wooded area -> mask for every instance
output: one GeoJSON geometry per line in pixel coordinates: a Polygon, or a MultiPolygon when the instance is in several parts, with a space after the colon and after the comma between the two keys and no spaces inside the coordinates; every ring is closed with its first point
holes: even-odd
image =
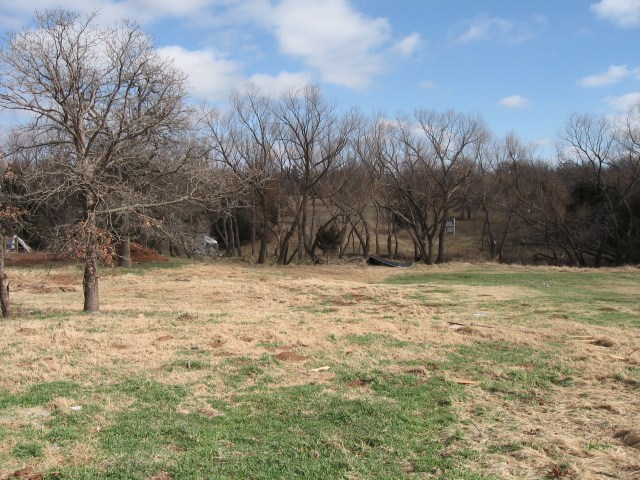
{"type": "MultiPolygon", "coordinates": [[[[330,251],[342,258],[350,241],[360,256],[406,254],[428,264],[446,261],[446,225],[448,218],[484,218],[477,242],[491,260],[508,260],[510,249],[524,247],[548,263],[596,267],[640,262],[640,105],[635,105],[625,116],[614,119],[584,115],[571,116],[557,142],[557,158],[542,158],[535,148],[520,141],[515,133],[497,139],[478,116],[452,111],[440,112],[418,107],[413,113],[390,118],[382,114],[370,115],[335,104],[315,85],[274,97],[266,96],[250,85],[233,93],[225,109],[196,107],[190,103],[183,74],[156,54],[153,43],[135,22],[103,27],[90,17],[56,9],[36,14],[35,26],[11,35],[0,50],[0,109],[19,112],[20,124],[2,136],[2,236],[18,234],[35,246],[59,252],[84,262],[85,311],[98,311],[98,269],[101,262],[116,260],[130,267],[129,242],[133,240],[175,254],[189,254],[197,235],[215,235],[227,256],[253,254],[257,262],[320,261],[330,251]],[[411,240],[414,252],[397,252],[400,233],[411,240]]],[[[10,315],[4,261],[0,255],[0,297],[5,315],[10,315]]]]}

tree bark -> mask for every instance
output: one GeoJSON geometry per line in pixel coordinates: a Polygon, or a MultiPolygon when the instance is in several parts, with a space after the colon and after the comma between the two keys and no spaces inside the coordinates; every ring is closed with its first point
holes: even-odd
{"type": "Polygon", "coordinates": [[[123,235],[122,239],[120,243],[119,262],[119,266],[126,268],[131,268],[132,264],[131,256],[130,241],[130,234],[129,213],[125,214],[122,227],[123,231],[123,235]]]}
{"type": "Polygon", "coordinates": [[[266,259],[269,237],[270,237],[269,216],[268,206],[263,195],[261,198],[262,211],[261,214],[262,222],[260,226],[261,230],[260,249],[257,262],[259,264],[264,264],[266,259]]]}
{"type": "Polygon", "coordinates": [[[96,257],[93,252],[86,260],[84,269],[83,280],[84,304],[84,311],[89,312],[95,312],[99,311],[98,273],[96,257]]]}
{"type": "Polygon", "coordinates": [[[237,215],[233,215],[233,223],[235,236],[236,248],[237,254],[239,258],[242,258],[242,253],[240,236],[238,222],[237,215]]]}
{"type": "Polygon", "coordinates": [[[11,317],[11,310],[9,294],[9,285],[7,276],[5,272],[5,237],[2,235],[0,235],[0,241],[2,245],[0,247],[0,304],[3,318],[11,317]]]}
{"type": "Polygon", "coordinates": [[[130,268],[132,267],[131,251],[130,244],[130,238],[128,234],[121,240],[120,246],[119,267],[130,268]]]}
{"type": "Polygon", "coordinates": [[[251,257],[254,257],[255,255],[256,232],[257,229],[256,226],[255,205],[254,204],[254,209],[252,215],[252,219],[251,240],[251,257]]]}
{"type": "Polygon", "coordinates": [[[380,213],[378,205],[376,204],[375,206],[376,212],[375,236],[376,255],[380,255],[379,231],[380,213]]]}
{"type": "Polygon", "coordinates": [[[96,196],[91,192],[85,192],[84,197],[84,213],[86,226],[84,259],[85,263],[83,277],[84,311],[91,312],[95,312],[99,311],[97,252],[98,246],[96,212],[97,200],[96,196]]]}

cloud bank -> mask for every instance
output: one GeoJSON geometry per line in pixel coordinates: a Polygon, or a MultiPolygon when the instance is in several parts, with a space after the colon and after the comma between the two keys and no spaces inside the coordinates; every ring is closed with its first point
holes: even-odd
{"type": "Polygon", "coordinates": [[[598,18],[611,21],[624,28],[632,28],[640,26],[640,1],[636,0],[602,0],[597,3],[591,5],[591,10],[595,13],[598,18]]]}

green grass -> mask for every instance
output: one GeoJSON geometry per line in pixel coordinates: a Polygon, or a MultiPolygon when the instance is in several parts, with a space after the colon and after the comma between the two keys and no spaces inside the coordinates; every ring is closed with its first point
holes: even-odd
{"type": "Polygon", "coordinates": [[[323,315],[335,313],[337,309],[326,302],[316,305],[305,306],[297,307],[291,307],[291,310],[295,312],[300,312],[312,314],[317,315],[323,315]]]}
{"type": "Polygon", "coordinates": [[[81,391],[81,386],[73,382],[67,382],[57,381],[59,382],[41,383],[36,383],[29,387],[22,394],[12,394],[8,392],[0,392],[0,410],[10,406],[23,407],[45,406],[58,397],[73,397],[81,391]]]}
{"type": "MultiPolygon", "coordinates": [[[[455,426],[457,420],[450,407],[452,398],[459,396],[458,387],[439,380],[421,383],[411,375],[394,376],[374,371],[372,389],[376,395],[350,398],[321,386],[307,385],[262,390],[238,396],[233,404],[216,400],[210,402],[222,415],[211,418],[197,414],[183,414],[175,412],[175,398],[171,390],[152,403],[138,401],[117,415],[112,425],[100,433],[98,439],[102,461],[99,468],[62,469],[62,478],[117,478],[144,479],[160,471],[166,471],[176,478],[254,478],[258,479],[299,478],[401,478],[407,475],[433,474],[438,478],[481,479],[478,475],[460,468],[454,460],[440,453],[456,441],[455,426]]],[[[347,389],[345,383],[349,376],[340,377],[340,389],[347,389]]],[[[157,391],[166,390],[165,386],[155,385],[157,391]]]]}
{"type": "Polygon", "coordinates": [[[559,361],[559,352],[551,350],[541,352],[519,345],[506,342],[493,341],[479,344],[459,346],[449,353],[448,362],[442,363],[444,368],[481,382],[481,388],[494,393],[508,399],[516,399],[535,402],[543,402],[549,390],[554,386],[561,387],[570,385],[573,381],[573,372],[559,361]]]}
{"type": "MultiPolygon", "coordinates": [[[[103,387],[84,388],[73,384],[42,384],[5,400],[0,415],[9,409],[27,405],[46,407],[55,395],[72,394],[85,400],[80,411],[53,412],[38,430],[25,426],[10,454],[16,459],[30,461],[41,456],[47,445],[55,446],[70,455],[76,442],[91,444],[95,450],[93,460],[80,466],[58,465],[50,469],[61,479],[146,479],[164,470],[175,478],[277,479],[282,478],[360,478],[383,479],[414,475],[445,479],[479,479],[483,477],[460,466],[455,456],[442,453],[457,447],[462,437],[457,429],[457,418],[450,405],[463,394],[460,387],[437,378],[425,380],[417,376],[376,371],[354,372],[342,368],[333,385],[305,385],[237,390],[232,399],[207,398],[206,402],[220,413],[216,416],[182,412],[176,407],[189,397],[190,387],[169,385],[141,378],[103,387]],[[110,401],[124,405],[111,416],[105,428],[95,429],[95,419],[105,414],[102,405],[110,401]],[[350,386],[350,380],[368,378],[366,387],[350,386]]],[[[459,446],[459,456],[475,455],[459,446]]]]}
{"type": "MultiPolygon", "coordinates": [[[[557,305],[566,310],[568,319],[591,324],[640,328],[640,297],[633,293],[623,293],[616,291],[616,287],[623,287],[640,291],[640,272],[587,270],[543,270],[529,269],[525,271],[517,272],[495,269],[474,267],[461,272],[437,272],[425,274],[408,274],[393,277],[387,281],[395,285],[438,285],[438,287],[459,285],[479,287],[518,287],[527,293],[526,302],[528,307],[557,305]]],[[[495,308],[499,310],[505,310],[522,300],[494,301],[489,300],[476,305],[482,308],[495,308]]],[[[428,295],[432,290],[412,294],[424,304],[428,304],[428,295]]],[[[518,313],[530,314],[533,309],[528,308],[520,309],[518,313]]],[[[459,303],[444,305],[458,307],[459,303]]]]}
{"type": "Polygon", "coordinates": [[[43,450],[42,444],[36,443],[20,443],[14,447],[12,451],[12,455],[16,458],[24,460],[28,460],[34,457],[38,457],[42,456],[43,450]]]}
{"type": "Polygon", "coordinates": [[[411,342],[400,340],[392,336],[383,334],[373,333],[368,333],[364,334],[350,334],[345,336],[345,340],[352,345],[367,347],[372,346],[378,346],[388,348],[396,348],[394,349],[405,348],[411,346],[411,342]]]}

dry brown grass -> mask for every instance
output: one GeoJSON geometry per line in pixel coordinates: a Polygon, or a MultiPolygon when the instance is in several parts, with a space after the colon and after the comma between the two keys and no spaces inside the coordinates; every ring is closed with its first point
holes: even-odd
{"type": "MultiPolygon", "coordinates": [[[[481,453],[474,462],[482,472],[509,479],[564,475],[568,478],[640,478],[640,450],[613,437],[621,429],[640,429],[640,404],[637,385],[615,380],[616,375],[640,363],[638,331],[630,328],[592,325],[563,318],[556,307],[540,304],[535,318],[520,321],[518,309],[491,311],[490,302],[519,301],[528,306],[536,303],[536,292],[522,287],[480,287],[456,285],[439,288],[432,285],[389,285],[384,280],[407,271],[366,266],[360,263],[320,266],[264,267],[223,261],[212,264],[188,264],[178,268],[145,270],[143,275],[104,268],[100,280],[101,314],[82,315],[81,271],[73,266],[9,270],[16,317],[0,322],[0,389],[15,392],[39,382],[70,380],[82,383],[113,383],[141,374],[164,383],[198,385],[180,409],[213,417],[218,413],[199,398],[199,394],[229,398],[234,391],[219,378],[197,369],[169,369],[179,351],[205,351],[214,366],[230,358],[253,360],[286,352],[275,382],[279,385],[331,382],[333,371],[315,372],[311,369],[336,362],[355,368],[370,364],[377,353],[392,356],[396,363],[442,364],[456,347],[502,341],[539,351],[557,349],[562,363],[574,370],[572,385],[554,388],[537,402],[510,401],[472,383],[465,386],[466,398],[456,405],[468,447],[481,453]],[[385,344],[337,349],[335,339],[372,333],[408,343],[412,347],[389,350],[385,344]],[[521,447],[509,452],[509,444],[521,447]],[[567,463],[567,471],[557,466],[567,463]]],[[[50,413],[42,409],[25,409],[10,418],[0,417],[0,426],[12,428],[22,421],[36,425],[50,413]]],[[[410,273],[457,272],[470,267],[464,264],[429,267],[415,265],[410,273]]],[[[457,373],[420,367],[423,376],[442,375],[453,381],[462,380],[457,373]]],[[[91,445],[78,445],[78,462],[91,457],[91,445]]],[[[60,461],[55,452],[45,452],[41,468],[60,461]]],[[[51,408],[68,408],[74,399],[59,399],[51,408]]],[[[523,267],[494,267],[513,272],[525,271],[523,267]]],[[[620,293],[632,294],[633,286],[620,286],[620,293]]]]}

